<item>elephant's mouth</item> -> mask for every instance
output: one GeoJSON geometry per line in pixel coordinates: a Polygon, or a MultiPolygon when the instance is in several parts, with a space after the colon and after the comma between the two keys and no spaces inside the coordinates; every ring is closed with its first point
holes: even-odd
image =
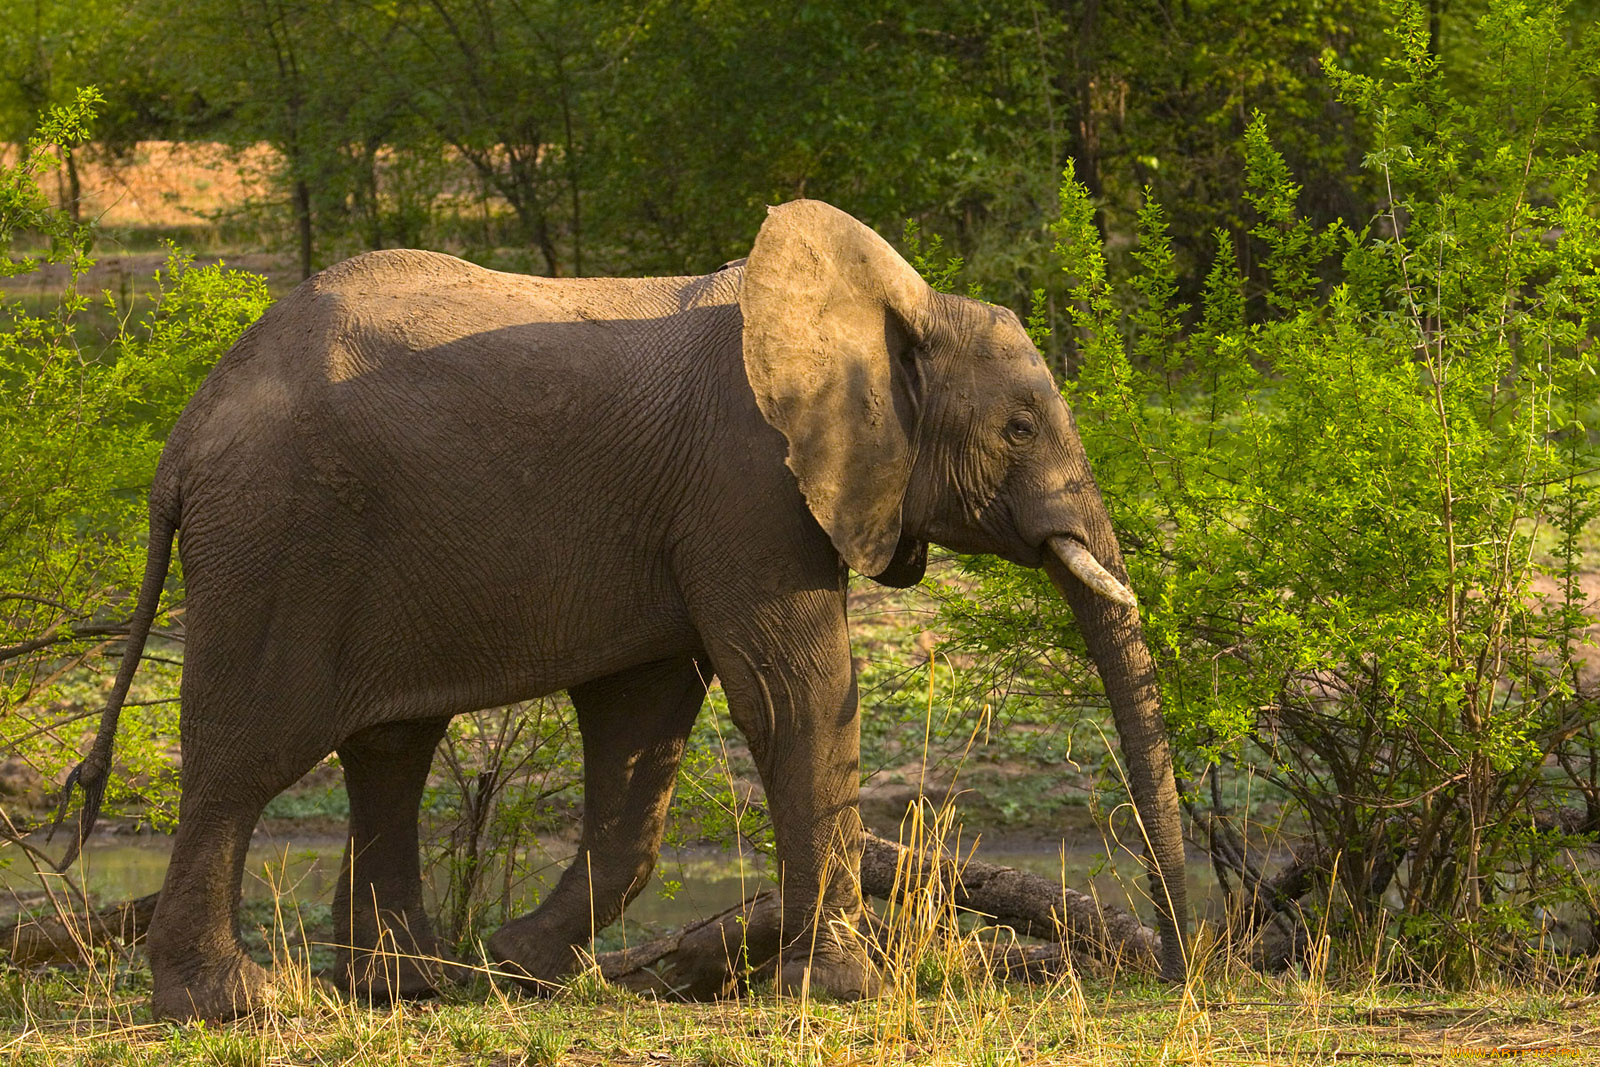
{"type": "Polygon", "coordinates": [[[1046,546],[1077,579],[1098,595],[1137,610],[1137,601],[1131,590],[1107,571],[1081,541],[1067,535],[1055,535],[1046,539],[1046,546]]]}

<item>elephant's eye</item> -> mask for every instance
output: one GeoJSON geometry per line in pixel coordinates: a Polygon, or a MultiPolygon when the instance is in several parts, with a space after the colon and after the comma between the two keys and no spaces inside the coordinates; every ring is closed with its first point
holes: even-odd
{"type": "Polygon", "coordinates": [[[1032,417],[1024,415],[1019,415],[1013,417],[1008,423],[1006,429],[1006,436],[1014,442],[1023,442],[1033,437],[1037,431],[1032,417]]]}

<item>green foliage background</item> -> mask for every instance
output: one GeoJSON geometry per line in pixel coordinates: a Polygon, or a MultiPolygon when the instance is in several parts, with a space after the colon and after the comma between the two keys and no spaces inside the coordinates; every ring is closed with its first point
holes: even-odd
{"type": "MultiPolygon", "coordinates": [[[[1364,118],[1340,101],[1317,67],[1326,49],[1353,71],[1375,74],[1392,51],[1385,7],[1348,0],[1188,0],[1182,4],[1136,0],[861,0],[590,0],[134,0],[126,4],[0,0],[0,139],[24,140],[42,109],[93,83],[107,96],[96,145],[65,159],[69,179],[80,155],[127,156],[140,138],[205,139],[278,150],[271,195],[247,213],[265,241],[293,250],[303,273],[365,248],[421,244],[541,273],[699,273],[746,253],[765,205],[805,195],[827,199],[890,234],[909,216],[947,239],[992,298],[1017,305],[1043,287],[1050,325],[1064,325],[1065,289],[1049,265],[1057,176],[1070,158],[1095,201],[1096,223],[1121,262],[1147,185],[1169,213],[1180,278],[1191,293],[1219,225],[1243,235],[1242,187],[1235,146],[1254,110],[1263,112],[1303,186],[1304,206],[1316,222],[1363,217],[1376,191],[1358,166],[1364,118]]],[[[1436,46],[1468,85],[1482,48],[1471,27],[1485,0],[1436,5],[1436,46]]],[[[1567,21],[1593,17],[1593,0],[1579,0],[1567,21]]],[[[1252,245],[1235,246],[1253,275],[1252,245]]],[[[1072,355],[1065,341],[1051,343],[1059,361],[1072,355]]]]}

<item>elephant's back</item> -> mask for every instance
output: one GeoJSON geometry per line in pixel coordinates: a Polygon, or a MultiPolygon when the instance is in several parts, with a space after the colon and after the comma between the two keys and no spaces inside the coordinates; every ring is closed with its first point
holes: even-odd
{"type": "Polygon", "coordinates": [[[274,306],[219,364],[187,410],[165,456],[182,480],[183,557],[192,608],[212,618],[293,616],[293,625],[362,666],[352,677],[413,677],[422,669],[378,648],[345,648],[341,634],[405,633],[440,659],[477,665],[496,702],[564,686],[615,668],[641,649],[693,640],[669,570],[677,514],[698,508],[696,458],[714,445],[686,419],[684,375],[650,361],[695,360],[707,369],[700,393],[719,393],[711,367],[739,368],[736,279],[552,280],[504,275],[430,253],[388,252],[359,257],[313,278],[274,306]],[[613,608],[604,634],[590,633],[585,603],[572,602],[572,589],[613,608]],[[315,588],[316,606],[286,606],[284,590],[315,588]],[[718,328],[709,333],[691,325],[695,315],[709,316],[718,328]]]}
{"type": "MultiPolygon", "coordinates": [[[[642,332],[687,310],[731,310],[737,305],[738,275],[732,271],[700,277],[605,278],[550,278],[495,271],[442,253],[398,249],[367,253],[335,265],[308,280],[289,299],[298,299],[290,315],[314,319],[330,347],[378,348],[391,357],[409,351],[420,351],[509,328],[528,327],[554,333],[567,326],[598,332],[642,332]]],[[[330,377],[338,377],[341,369],[329,366],[330,377]]]]}
{"type": "Polygon", "coordinates": [[[689,321],[700,316],[722,321],[730,338],[738,335],[738,271],[699,277],[628,279],[553,279],[498,272],[440,253],[399,248],[360,255],[316,274],[276,303],[219,361],[185,411],[168,444],[195,466],[253,449],[280,455],[282,448],[333,435],[353,420],[364,422],[370,435],[402,430],[413,438],[431,422],[448,430],[488,422],[545,426],[604,414],[576,410],[599,400],[623,402],[630,385],[679,377],[683,355],[671,335],[705,335],[689,321]]]}

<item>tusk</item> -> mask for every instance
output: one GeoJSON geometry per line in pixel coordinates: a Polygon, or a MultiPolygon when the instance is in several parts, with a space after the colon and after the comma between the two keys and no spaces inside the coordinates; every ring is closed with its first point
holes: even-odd
{"type": "Polygon", "coordinates": [[[1073,538],[1058,535],[1047,539],[1047,545],[1076,577],[1097,594],[1137,610],[1137,599],[1128,588],[1109,573],[1094,557],[1088,548],[1073,538]]]}

